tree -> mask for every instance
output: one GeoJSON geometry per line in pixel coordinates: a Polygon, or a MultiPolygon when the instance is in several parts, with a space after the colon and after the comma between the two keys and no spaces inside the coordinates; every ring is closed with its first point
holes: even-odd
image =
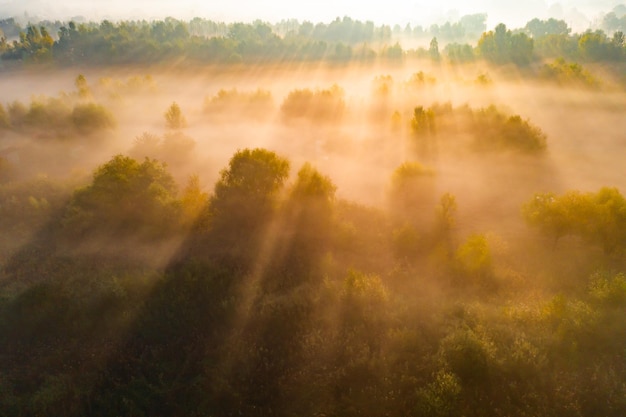
{"type": "Polygon", "coordinates": [[[559,197],[551,193],[541,194],[536,194],[534,198],[523,206],[522,211],[524,216],[529,224],[538,227],[543,232],[553,237],[555,246],[560,238],[566,235],[576,235],[590,242],[601,246],[606,254],[611,254],[626,245],[626,200],[616,188],[604,187],[596,193],[581,193],[577,191],[569,191],[559,197]]]}
{"type": "Polygon", "coordinates": [[[612,254],[619,248],[623,248],[626,244],[626,200],[616,188],[604,187],[595,194],[589,196],[592,204],[592,212],[591,221],[589,225],[587,239],[600,245],[606,254],[612,254]]]}
{"type": "Polygon", "coordinates": [[[609,39],[603,31],[599,30],[593,32],[589,31],[582,35],[577,43],[582,56],[590,60],[596,61],[611,60],[620,60],[624,54],[623,45],[623,34],[616,32],[613,38],[609,39]]]}
{"type": "Polygon", "coordinates": [[[313,91],[309,89],[295,90],[290,91],[286,98],[284,99],[280,110],[284,117],[288,119],[305,118],[318,122],[327,121],[337,121],[342,118],[346,107],[343,89],[336,85],[332,85],[329,89],[325,89],[313,91]]]}
{"type": "Polygon", "coordinates": [[[297,280],[306,278],[318,264],[322,256],[327,252],[333,228],[333,212],[336,187],[330,179],[320,173],[307,162],[298,172],[297,179],[291,190],[282,216],[284,223],[282,229],[287,232],[284,248],[286,263],[283,269],[292,271],[297,280]]]}
{"type": "Polygon", "coordinates": [[[177,188],[174,180],[166,169],[165,165],[155,160],[146,159],[141,163],[129,157],[117,155],[108,162],[95,170],[91,184],[74,192],[64,216],[64,226],[71,236],[103,235],[112,236],[137,236],[151,239],[155,237],[166,235],[176,227],[178,222],[178,213],[175,200],[177,188]]]}
{"type": "Polygon", "coordinates": [[[214,194],[210,197],[208,207],[200,224],[201,228],[209,232],[211,241],[219,247],[212,247],[218,255],[225,256],[245,268],[256,254],[257,247],[262,235],[276,209],[278,193],[289,173],[289,161],[268,150],[258,148],[239,150],[231,159],[227,168],[221,171],[220,178],[214,187],[214,194]]]}
{"type": "Polygon", "coordinates": [[[411,130],[414,141],[415,148],[419,156],[427,159],[436,156],[437,150],[436,125],[436,120],[435,113],[432,108],[425,109],[422,105],[414,108],[413,117],[411,120],[411,130]]]}
{"type": "Polygon", "coordinates": [[[479,14],[465,15],[461,17],[459,23],[463,28],[465,32],[466,37],[473,39],[478,38],[486,29],[487,13],[479,13],[479,14]]]}
{"type": "Polygon", "coordinates": [[[465,243],[458,248],[455,255],[459,272],[475,283],[485,283],[485,280],[491,278],[492,270],[492,258],[490,249],[486,237],[481,234],[476,234],[468,237],[465,243]]]}
{"type": "Polygon", "coordinates": [[[549,35],[568,35],[571,31],[566,22],[562,20],[557,20],[553,18],[546,20],[541,20],[537,18],[534,18],[526,24],[524,29],[526,33],[535,39],[549,35]]]}
{"type": "Polygon", "coordinates": [[[170,129],[175,130],[181,129],[187,126],[186,120],[182,113],[180,106],[175,102],[173,102],[164,115],[166,122],[166,127],[170,129]]]}
{"type": "Polygon", "coordinates": [[[475,134],[475,145],[477,149],[506,151],[506,150],[523,152],[531,154],[539,154],[545,151],[547,147],[547,138],[544,132],[538,127],[531,124],[529,120],[524,120],[520,115],[507,115],[492,105],[485,109],[481,109],[475,113],[472,121],[475,134]]]}
{"type": "Polygon", "coordinates": [[[614,33],[612,40],[613,45],[614,45],[619,48],[623,48],[626,44],[626,38],[624,32],[620,31],[618,31],[614,33]]]}
{"type": "Polygon", "coordinates": [[[509,63],[514,63],[518,65],[526,65],[530,63],[532,59],[533,49],[533,40],[523,33],[514,34],[502,23],[497,25],[494,31],[487,32],[483,34],[478,42],[477,50],[482,57],[489,61],[500,64],[509,63]]]}
{"type": "Polygon", "coordinates": [[[414,107],[414,112],[413,117],[411,121],[411,125],[412,131],[414,135],[419,137],[426,136],[432,136],[435,132],[435,115],[432,109],[426,109],[422,106],[414,107]]]}
{"type": "Polygon", "coordinates": [[[467,62],[471,61],[475,59],[474,52],[472,46],[468,44],[448,43],[444,49],[444,52],[451,63],[460,63],[467,62]]]}
{"type": "Polygon", "coordinates": [[[76,79],[75,81],[75,85],[78,91],[78,93],[79,97],[83,99],[91,97],[91,92],[87,82],[86,78],[83,74],[79,74],[76,79]]]}
{"type": "Polygon", "coordinates": [[[449,240],[450,235],[456,224],[456,217],[457,205],[455,196],[449,193],[444,193],[441,198],[439,205],[437,208],[437,219],[439,231],[446,240],[449,240]]]}
{"type": "Polygon", "coordinates": [[[393,61],[401,61],[404,57],[404,52],[401,46],[397,41],[393,46],[386,48],[384,52],[384,55],[388,60],[393,61]]]}
{"type": "Polygon", "coordinates": [[[602,28],[609,33],[614,33],[617,31],[622,31],[626,30],[626,13],[622,15],[615,12],[615,10],[605,15],[602,21],[602,28]]]}
{"type": "Polygon", "coordinates": [[[439,61],[440,59],[440,55],[438,42],[436,37],[433,37],[431,41],[429,47],[429,54],[430,58],[434,61],[439,61]]]}
{"type": "Polygon", "coordinates": [[[185,223],[190,225],[194,223],[198,218],[203,209],[205,209],[208,202],[208,194],[202,191],[198,175],[191,175],[188,179],[186,186],[182,191],[181,200],[183,219],[185,223]]]}
{"type": "Polygon", "coordinates": [[[571,191],[559,197],[552,193],[538,193],[528,202],[522,206],[522,213],[528,224],[538,228],[545,234],[552,238],[553,242],[553,247],[555,247],[561,238],[567,235],[575,234],[579,231],[584,229],[586,220],[589,213],[589,207],[588,200],[585,195],[576,191],[571,191]]]}

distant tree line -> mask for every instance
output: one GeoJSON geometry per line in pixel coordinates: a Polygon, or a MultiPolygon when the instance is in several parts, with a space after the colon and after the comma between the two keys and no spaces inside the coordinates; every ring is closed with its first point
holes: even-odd
{"type": "MultiPolygon", "coordinates": [[[[445,42],[444,56],[452,62],[462,62],[478,59],[485,59],[492,62],[525,65],[540,57],[559,57],[590,61],[623,60],[626,56],[623,30],[612,30],[612,38],[601,30],[570,35],[571,30],[564,21],[532,19],[524,28],[511,31],[501,24],[492,31],[486,32],[485,15],[467,15],[455,24],[433,25],[429,30],[407,27],[402,31],[349,18],[337,19],[328,24],[288,20],[273,25],[261,21],[228,24],[197,18],[187,22],[170,18],[154,22],[138,21],[74,23],[44,22],[28,24],[24,30],[12,20],[4,20],[5,36],[0,35],[0,55],[4,61],[20,61],[32,63],[53,62],[59,65],[117,65],[135,63],[156,63],[176,58],[199,63],[280,62],[285,61],[370,61],[377,58],[399,62],[406,57],[421,57],[439,60],[439,42],[445,42]],[[401,40],[416,36],[431,39],[429,48],[403,49],[399,42],[393,44],[393,38],[401,40]],[[477,47],[465,42],[471,39],[477,39],[477,47]]],[[[617,24],[610,27],[619,29],[617,24]]]]}

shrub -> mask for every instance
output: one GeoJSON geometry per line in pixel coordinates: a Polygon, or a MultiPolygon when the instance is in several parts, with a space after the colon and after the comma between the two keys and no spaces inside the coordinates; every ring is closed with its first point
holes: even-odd
{"type": "Polygon", "coordinates": [[[72,110],[71,118],[73,125],[82,133],[89,134],[101,130],[105,130],[114,128],[116,124],[115,120],[111,113],[103,106],[93,103],[79,104],[72,110]]]}

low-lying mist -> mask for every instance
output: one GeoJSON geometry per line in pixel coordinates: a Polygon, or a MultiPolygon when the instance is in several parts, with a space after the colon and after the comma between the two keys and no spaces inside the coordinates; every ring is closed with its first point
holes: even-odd
{"type": "Polygon", "coordinates": [[[626,180],[622,168],[626,145],[626,94],[609,79],[593,84],[538,77],[526,70],[484,64],[448,65],[414,59],[402,65],[337,65],[309,63],[248,66],[123,68],[40,73],[6,72],[0,80],[0,408],[17,415],[96,415],[251,415],[255,416],[328,415],[622,415],[624,393],[624,326],[626,223],[626,180]]]}
{"type": "Polygon", "coordinates": [[[179,182],[192,174],[198,174],[205,189],[210,190],[220,170],[236,150],[248,147],[265,147],[289,158],[296,166],[308,161],[333,179],[338,187],[338,197],[378,206],[385,205],[392,171],[405,161],[418,161],[438,172],[434,180],[439,190],[460,193],[459,200],[482,201],[481,194],[491,192],[508,194],[549,188],[558,191],[573,187],[592,189],[605,185],[624,187],[624,177],[616,170],[624,143],[622,110],[626,101],[623,93],[556,87],[474,66],[446,68],[419,62],[402,67],[361,68],[351,67],[241,68],[237,71],[215,69],[171,75],[164,71],[147,75],[135,70],[83,73],[88,91],[81,96],[74,84],[76,74],[60,73],[54,84],[49,77],[13,75],[3,78],[4,107],[18,100],[28,106],[29,100],[42,102],[48,97],[77,103],[94,101],[114,115],[115,128],[105,126],[102,132],[67,131],[51,132],[49,125],[3,132],[4,154],[25,176],[38,174],[64,176],[79,172],[88,173],[116,153],[128,154],[140,160],[148,156],[165,162],[179,182]],[[453,130],[437,125],[434,135],[440,149],[421,154],[411,124],[415,107],[429,108],[433,105],[467,106],[475,112],[493,106],[506,115],[518,115],[546,134],[546,150],[536,157],[509,149],[487,151],[474,149],[464,134],[471,136],[470,120],[459,112],[435,123],[453,124],[453,130]],[[187,124],[170,130],[164,115],[173,103],[177,103],[187,124]]]}

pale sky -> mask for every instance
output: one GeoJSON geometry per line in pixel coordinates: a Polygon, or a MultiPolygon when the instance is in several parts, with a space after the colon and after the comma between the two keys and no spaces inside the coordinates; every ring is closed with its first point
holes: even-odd
{"type": "Polygon", "coordinates": [[[568,20],[585,15],[587,21],[592,21],[626,0],[563,0],[559,2],[544,0],[517,0],[513,1],[491,0],[450,0],[446,1],[402,0],[382,0],[374,2],[339,0],[296,1],[280,0],[222,0],[218,1],[184,0],[69,0],[61,1],[31,0],[0,0],[0,18],[25,14],[38,18],[66,20],[78,15],[94,20],[109,19],[158,19],[169,16],[186,19],[197,16],[219,21],[250,21],[257,19],[274,22],[283,19],[293,18],[318,22],[328,22],[337,17],[349,16],[355,19],[371,20],[378,24],[418,24],[427,25],[456,19],[464,14],[488,12],[488,24],[490,28],[502,21],[512,28],[522,26],[533,17],[546,18],[552,15],[568,20]]]}

